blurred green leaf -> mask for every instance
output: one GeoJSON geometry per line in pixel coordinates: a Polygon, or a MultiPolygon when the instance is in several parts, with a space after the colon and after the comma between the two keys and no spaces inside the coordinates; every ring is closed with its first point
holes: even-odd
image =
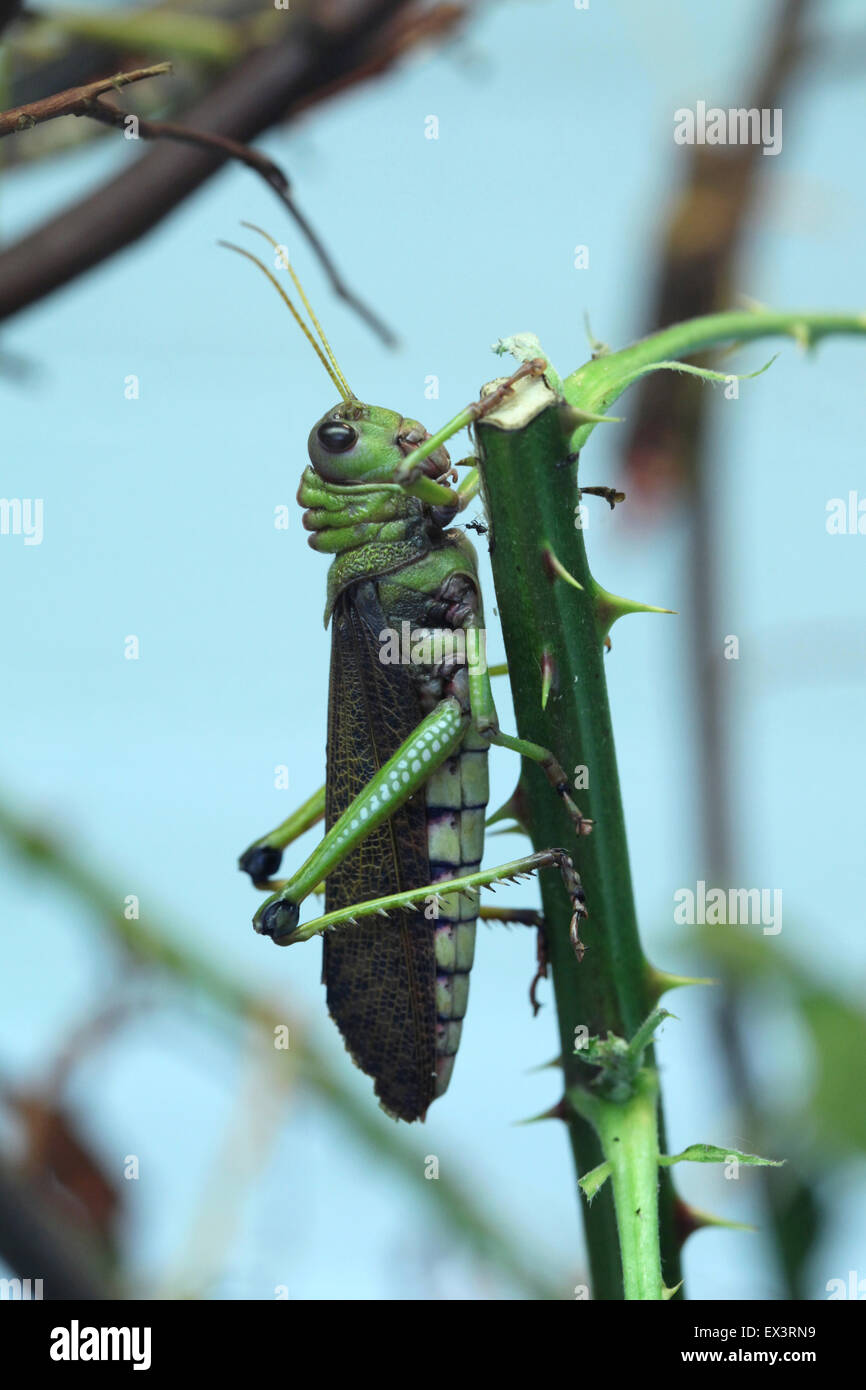
{"type": "MultiPolygon", "coordinates": [[[[809,975],[799,960],[774,936],[771,941],[738,928],[719,926],[702,928],[695,938],[698,951],[713,962],[713,968],[734,981],[754,999],[772,992],[774,1009],[782,999],[796,1016],[810,1044],[814,1061],[814,1079],[805,1101],[783,1118],[802,1141],[826,1161],[866,1151],[866,1106],[860,1074],[861,1060],[866,1053],[866,1010],[840,990],[809,975]]],[[[772,1096],[764,1099],[772,1116],[772,1096]]]]}
{"type": "Polygon", "coordinates": [[[775,1160],[729,1148],[697,1142],[676,1155],[660,1155],[659,1161],[662,1166],[670,1166],[683,1161],[706,1163],[726,1163],[734,1160],[747,1166],[782,1166],[785,1160],[775,1160]]]}

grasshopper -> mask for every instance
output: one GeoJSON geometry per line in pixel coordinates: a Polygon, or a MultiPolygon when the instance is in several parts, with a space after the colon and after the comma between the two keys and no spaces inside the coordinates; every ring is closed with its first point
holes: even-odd
{"type": "Polygon", "coordinates": [[[549,750],[500,731],[484,654],[484,619],[475,551],[465,532],[450,525],[482,486],[476,459],[461,461],[471,469],[460,487],[444,442],[498,405],[522,377],[543,372],[544,362],[526,363],[483,400],[472,404],[434,436],[396,411],[363,403],[352,393],[284,250],[268,237],[291,276],[311,323],[309,327],[278,279],[259,258],[237,246],[273,282],[321,361],[341,399],[312,427],[298,498],[312,549],[331,556],[324,623],[332,630],[325,785],[276,829],[258,839],[240,856],[240,866],[268,896],[254,916],[254,930],[282,946],[323,934],[323,971],[328,1007],[356,1064],[372,1078],[382,1109],[405,1122],[424,1118],[430,1103],[448,1088],[465,1016],[478,916],[540,924],[539,913],[479,908],[479,889],[550,865],[559,869],[572,904],[572,939],[580,957],[579,920],[587,915],[581,884],[567,852],[551,848],[482,872],[490,745],[500,745],[540,765],[569,812],[578,836],[592,829],[571,798],[564,770],[549,750]],[[298,870],[285,880],[275,880],[285,847],[324,816],[326,834],[298,870]],[[324,884],[326,914],[300,926],[300,905],[324,884]],[[399,634],[411,640],[399,660],[399,634]]]}

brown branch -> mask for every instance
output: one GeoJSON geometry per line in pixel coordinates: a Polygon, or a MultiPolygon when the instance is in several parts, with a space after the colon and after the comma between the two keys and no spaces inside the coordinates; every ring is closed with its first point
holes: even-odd
{"type": "Polygon", "coordinates": [[[83,102],[73,114],[92,118],[103,124],[123,129],[133,119],[139,137],[146,140],[168,139],[187,144],[221,151],[228,157],[242,163],[261,176],[291,214],[316,255],[331,284],[333,292],[358,314],[389,347],[398,343],[395,334],[374,311],[352,291],[338,270],[334,261],[318,234],[293,199],[289,180],[281,168],[270,158],[249,146],[227,137],[192,129],[179,123],[145,120],[99,98],[83,102]]]}
{"type": "Polygon", "coordinates": [[[17,17],[21,6],[21,0],[0,0],[0,34],[17,17]]]}
{"type": "Polygon", "coordinates": [[[67,90],[0,114],[0,137],[28,129],[38,124],[63,116],[89,117],[105,125],[125,130],[132,120],[137,137],[147,140],[164,138],[217,151],[244,164],[263,177],[290,213],[320,261],[335,294],[356,311],[388,346],[396,345],[395,335],[371,308],[354,293],[343,279],[322,240],[294,202],[288,178],[276,163],[261,153],[229,137],[192,129],[174,122],[150,121],[125,111],[101,98],[108,92],[145,78],[169,72],[172,64],[162,63],[152,67],[124,73],[67,90]]]}
{"type": "MultiPolygon", "coordinates": [[[[106,184],[0,254],[0,319],[11,316],[135,241],[162,220],[224,164],[229,155],[221,148],[165,141],[106,184]]],[[[311,102],[319,93],[370,63],[375,54],[394,53],[394,16],[413,8],[410,0],[345,0],[327,6],[327,21],[294,26],[286,41],[260,49],[237,66],[184,118],[185,126],[244,143],[311,102]]]]}
{"type": "MultiPolygon", "coordinates": [[[[50,92],[63,90],[89,81],[94,77],[155,61],[161,54],[147,50],[122,35],[122,27],[110,39],[106,33],[97,39],[72,32],[50,5],[44,12],[37,8],[41,0],[22,0],[19,23],[9,34],[4,76],[7,102],[11,105],[33,101],[50,92]]],[[[219,20],[232,29],[240,49],[229,63],[202,64],[184,59],[176,68],[172,89],[164,95],[167,116],[171,116],[207,91],[219,74],[243,56],[267,40],[255,36],[263,7],[262,0],[167,0],[136,0],[135,14],[155,16],[170,9],[182,16],[214,12],[219,20]]],[[[300,7],[298,0],[290,0],[291,11],[283,16],[287,23],[293,22],[300,7]]],[[[278,34],[286,32],[280,21],[281,11],[274,11],[278,34]]],[[[117,5],[116,12],[130,14],[130,7],[117,5]]],[[[0,13],[9,1],[0,0],[0,13]]]]}
{"type": "Polygon", "coordinates": [[[36,101],[0,112],[0,137],[26,130],[44,122],[66,115],[82,115],[90,103],[106,93],[149,78],[170,73],[172,66],[170,62],[163,62],[151,66],[117,74],[70,89],[36,101]]]}
{"type": "MultiPolygon", "coordinates": [[[[761,147],[754,144],[738,146],[694,146],[680,193],[674,198],[659,252],[659,265],[649,317],[649,329],[701,316],[730,306],[736,263],[768,161],[761,158],[761,147]]],[[[698,446],[709,398],[703,384],[686,375],[673,373],[646,379],[637,389],[637,406],[626,452],[629,474],[638,492],[663,491],[666,483],[687,482],[693,477],[692,453],[698,446]]],[[[779,0],[766,54],[753,81],[746,106],[769,110],[778,107],[786,84],[808,51],[803,31],[811,0],[779,0]]]]}
{"type": "Polygon", "coordinates": [[[324,84],[306,98],[298,102],[294,110],[300,112],[313,105],[335,98],[359,83],[368,81],[385,74],[403,55],[424,44],[444,40],[457,30],[467,11],[467,4],[442,3],[418,12],[411,7],[408,12],[397,15],[386,33],[382,46],[354,68],[324,84]]]}
{"type": "MultiPolygon", "coordinates": [[[[47,1209],[42,1198],[0,1158],[0,1255],[21,1279],[43,1279],[42,1296],[47,1300],[99,1300],[109,1296],[109,1291],[101,1285],[91,1268],[85,1250],[64,1231],[60,1229],[55,1215],[47,1209]]],[[[117,1290],[111,1290],[111,1296],[118,1297],[117,1290]]]]}

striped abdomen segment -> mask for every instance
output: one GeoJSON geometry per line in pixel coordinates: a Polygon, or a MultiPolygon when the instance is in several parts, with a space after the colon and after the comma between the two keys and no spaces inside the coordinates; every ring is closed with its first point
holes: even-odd
{"type": "MultiPolygon", "coordinates": [[[[482,858],[488,789],[487,742],[470,728],[457,754],[433,774],[426,786],[428,846],[432,884],[477,871],[482,858]]],[[[436,997],[436,1097],[447,1089],[459,1044],[468,998],[469,976],[474,957],[477,913],[477,889],[473,895],[455,894],[444,896],[435,925],[436,997]]]]}

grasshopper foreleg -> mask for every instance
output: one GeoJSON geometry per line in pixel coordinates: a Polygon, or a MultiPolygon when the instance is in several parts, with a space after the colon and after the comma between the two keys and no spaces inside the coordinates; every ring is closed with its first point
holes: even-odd
{"type": "Polygon", "coordinates": [[[492,743],[508,748],[540,766],[552,787],[560,797],[567,812],[573,823],[577,836],[588,835],[592,829],[592,821],[583,815],[570,795],[568,779],[561,765],[555,757],[553,753],[539,745],[497,731],[486,733],[492,743]]]}
{"type": "Polygon", "coordinates": [[[478,732],[491,743],[508,748],[540,766],[554,790],[560,797],[578,836],[590,834],[593,822],[583,815],[570,795],[568,779],[560,763],[551,751],[529,741],[504,734],[500,731],[492,692],[489,671],[470,666],[469,682],[470,698],[473,721],[478,732]]]}
{"type": "MultiPolygon", "coordinates": [[[[426,459],[458,432],[471,426],[497,408],[510,393],[517,382],[527,377],[535,377],[543,374],[547,365],[544,359],[536,358],[522,363],[514,372],[485,397],[469,405],[444,426],[413,449],[395,469],[393,481],[432,504],[453,505],[455,494],[448,489],[424,477],[422,466],[426,459]]],[[[459,493],[459,507],[464,506],[478,490],[479,479],[470,475],[464,482],[459,493]]]]}

